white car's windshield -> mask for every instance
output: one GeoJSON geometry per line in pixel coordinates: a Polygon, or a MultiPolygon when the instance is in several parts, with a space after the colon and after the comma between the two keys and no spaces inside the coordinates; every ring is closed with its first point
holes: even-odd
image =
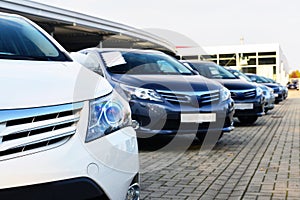
{"type": "Polygon", "coordinates": [[[63,53],[46,37],[37,29],[25,20],[21,18],[15,17],[0,16],[0,59],[7,59],[30,60],[38,60],[61,61],[66,61],[70,59],[63,53]]]}

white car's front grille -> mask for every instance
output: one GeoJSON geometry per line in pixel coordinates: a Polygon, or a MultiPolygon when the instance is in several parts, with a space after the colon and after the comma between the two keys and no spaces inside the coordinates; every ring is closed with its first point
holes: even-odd
{"type": "Polygon", "coordinates": [[[81,111],[83,104],[81,103],[77,103],[75,104],[70,104],[55,106],[28,109],[8,110],[0,110],[0,159],[6,159],[26,153],[31,153],[37,151],[55,147],[64,143],[76,132],[76,125],[79,120],[81,111]]]}

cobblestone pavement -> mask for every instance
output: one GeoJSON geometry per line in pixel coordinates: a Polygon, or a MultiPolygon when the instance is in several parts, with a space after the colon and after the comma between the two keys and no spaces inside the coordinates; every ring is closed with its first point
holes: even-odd
{"type": "MultiPolygon", "coordinates": [[[[200,152],[200,141],[194,140],[192,145],[185,151],[177,150],[156,151],[145,148],[141,145],[140,155],[141,175],[142,199],[252,199],[300,199],[300,149],[299,144],[300,140],[299,136],[300,132],[300,91],[290,91],[288,99],[278,105],[265,116],[261,117],[253,126],[236,126],[235,130],[230,133],[226,133],[211,151],[207,152],[200,152]]],[[[191,139],[192,135],[181,137],[183,143],[191,139]]],[[[160,138],[150,142],[159,143],[164,139],[160,138]]]]}

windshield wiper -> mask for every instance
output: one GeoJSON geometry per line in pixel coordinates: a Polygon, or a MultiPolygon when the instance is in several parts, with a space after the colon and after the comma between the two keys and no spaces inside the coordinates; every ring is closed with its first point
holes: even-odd
{"type": "Polygon", "coordinates": [[[222,77],[222,79],[237,79],[239,78],[233,77],[222,77]]]}
{"type": "Polygon", "coordinates": [[[179,74],[183,75],[195,75],[195,74],[187,72],[184,72],[179,74]]]}

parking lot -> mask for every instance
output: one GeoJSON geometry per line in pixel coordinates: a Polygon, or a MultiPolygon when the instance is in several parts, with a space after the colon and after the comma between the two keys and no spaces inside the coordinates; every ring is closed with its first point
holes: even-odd
{"type": "MultiPolygon", "coordinates": [[[[150,147],[167,143],[172,139],[165,137],[156,138],[148,141],[148,144],[140,144],[140,161],[141,173],[142,199],[300,199],[300,150],[299,145],[300,139],[299,135],[300,131],[300,92],[290,90],[288,99],[275,106],[267,115],[262,117],[252,126],[242,126],[235,123],[235,130],[229,133],[225,133],[222,138],[211,151],[201,151],[201,144],[198,140],[194,140],[191,146],[186,151],[178,150],[161,150],[159,145],[156,149],[150,147]]],[[[185,136],[180,136],[183,144],[192,139],[193,135],[187,135],[185,136]]]]}

